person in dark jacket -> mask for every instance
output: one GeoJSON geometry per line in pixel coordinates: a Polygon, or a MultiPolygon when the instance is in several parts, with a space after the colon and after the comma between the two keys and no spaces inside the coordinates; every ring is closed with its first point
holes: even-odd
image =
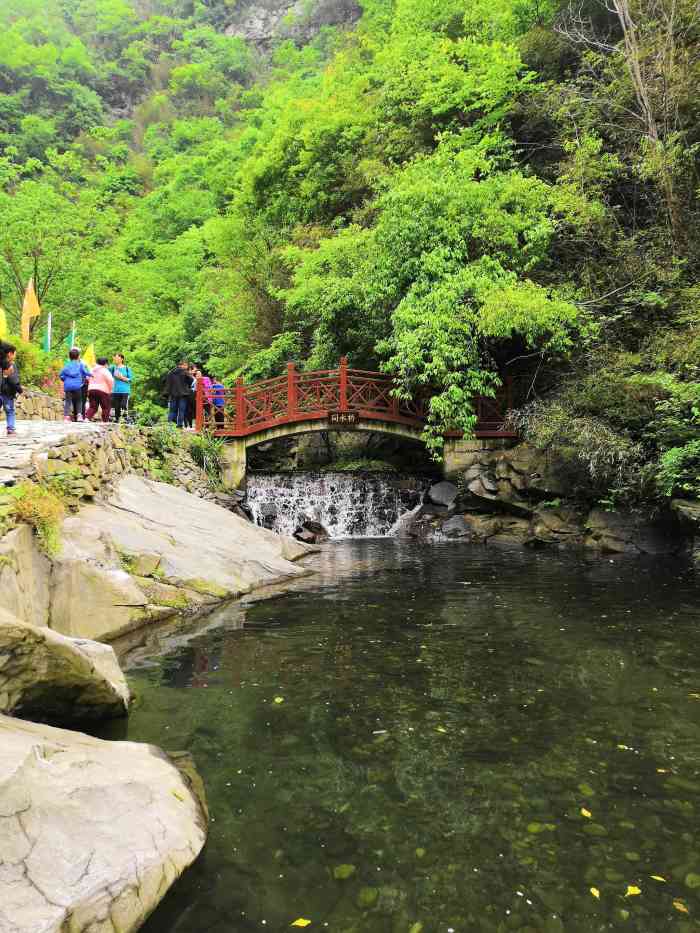
{"type": "Polygon", "coordinates": [[[0,403],[5,411],[7,422],[7,435],[12,437],[16,432],[15,399],[18,394],[22,393],[19,372],[15,359],[16,355],[16,348],[10,344],[6,344],[3,351],[0,387],[0,403]]]}
{"type": "Polygon", "coordinates": [[[184,427],[188,408],[188,401],[191,393],[192,379],[190,375],[188,362],[183,360],[172,370],[168,374],[166,378],[166,391],[169,401],[168,421],[175,424],[180,428],[184,427]]]}
{"type": "Polygon", "coordinates": [[[87,384],[87,380],[91,373],[90,369],[80,359],[80,349],[73,347],[69,353],[69,362],[64,366],[59,375],[64,387],[64,421],[80,421],[84,420],[83,399],[83,386],[87,384]]]}

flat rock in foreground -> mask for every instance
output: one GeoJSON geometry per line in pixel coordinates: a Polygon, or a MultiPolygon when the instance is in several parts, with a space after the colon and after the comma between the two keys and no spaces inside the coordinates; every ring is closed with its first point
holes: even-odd
{"type": "Polygon", "coordinates": [[[179,875],[194,861],[205,843],[207,819],[204,801],[198,797],[193,780],[157,747],[126,742],[106,742],[76,733],[20,721],[0,715],[0,932],[5,933],[63,933],[88,930],[97,933],[129,933],[138,929],[179,875]]]}
{"type": "Polygon", "coordinates": [[[39,628],[20,621],[10,613],[0,607],[0,713],[10,713],[62,722],[86,719],[97,719],[126,715],[130,696],[126,681],[111,647],[84,639],[69,638],[47,628],[39,628]]]}

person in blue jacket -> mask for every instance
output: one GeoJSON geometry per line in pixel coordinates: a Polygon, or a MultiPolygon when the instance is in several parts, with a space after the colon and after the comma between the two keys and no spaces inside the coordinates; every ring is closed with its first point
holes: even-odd
{"type": "Polygon", "coordinates": [[[80,359],[80,349],[73,347],[69,353],[69,362],[64,366],[59,375],[64,385],[64,421],[83,421],[82,404],[83,385],[92,372],[80,359]]]}

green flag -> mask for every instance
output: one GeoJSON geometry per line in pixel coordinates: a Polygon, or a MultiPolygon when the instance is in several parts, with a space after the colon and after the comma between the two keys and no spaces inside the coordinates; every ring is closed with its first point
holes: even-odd
{"type": "Polygon", "coordinates": [[[75,321],[73,321],[71,329],[66,337],[64,341],[67,351],[71,349],[76,346],[77,334],[76,326],[75,321]]]}
{"type": "Polygon", "coordinates": [[[50,353],[52,342],[52,315],[49,311],[46,328],[44,329],[42,343],[42,348],[46,353],[50,353]]]}

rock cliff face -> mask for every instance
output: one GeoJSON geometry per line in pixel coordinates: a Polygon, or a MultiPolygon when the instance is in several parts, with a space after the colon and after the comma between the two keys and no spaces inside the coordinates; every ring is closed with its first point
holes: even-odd
{"type": "Polygon", "coordinates": [[[653,554],[674,553],[689,549],[690,537],[672,511],[652,522],[632,513],[586,509],[570,501],[566,465],[552,456],[525,443],[508,449],[483,447],[462,455],[459,469],[450,474],[454,483],[439,483],[429,491],[425,505],[409,530],[415,537],[438,537],[459,538],[483,544],[522,544],[532,547],[584,547],[604,553],[653,554]]]}
{"type": "Polygon", "coordinates": [[[106,742],[76,733],[20,721],[0,715],[0,930],[9,933],[57,933],[64,931],[136,931],[182,872],[198,855],[206,840],[207,812],[199,786],[191,777],[186,762],[170,758],[155,747],[127,742],[106,742]]]}
{"type": "Polygon", "coordinates": [[[227,35],[238,36],[247,40],[263,52],[267,52],[278,40],[291,39],[301,44],[308,42],[325,26],[340,26],[351,25],[358,20],[362,10],[356,0],[244,0],[237,6],[232,23],[225,30],[227,35]]]}

